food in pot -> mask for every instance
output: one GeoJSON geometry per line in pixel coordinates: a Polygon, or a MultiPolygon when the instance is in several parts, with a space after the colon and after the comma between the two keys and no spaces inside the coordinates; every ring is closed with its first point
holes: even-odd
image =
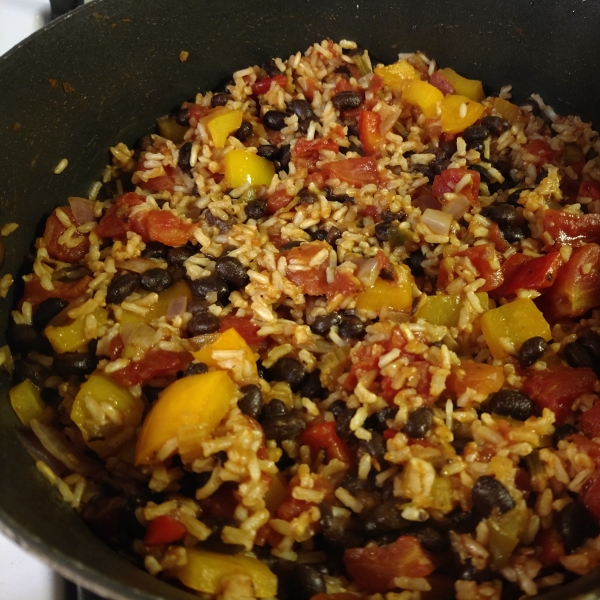
{"type": "Polygon", "coordinates": [[[103,539],[159,577],[214,597],[346,600],[353,598],[504,598],[534,595],[585,573],[600,564],[600,444],[600,312],[600,144],[596,133],[578,117],[560,117],[537,96],[517,106],[507,87],[487,97],[480,81],[468,79],[417,52],[384,66],[351,41],[324,41],[305,52],[240,70],[224,88],[187,101],[131,150],[122,142],[111,148],[112,161],[86,198],[73,197],[49,216],[8,334],[15,363],[10,401],[23,425],[21,437],[40,470],[103,539]]]}

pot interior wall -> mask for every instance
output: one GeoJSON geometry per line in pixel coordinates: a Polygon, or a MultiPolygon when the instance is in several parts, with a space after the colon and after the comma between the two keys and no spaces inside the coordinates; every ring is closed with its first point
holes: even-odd
{"type": "MultiPolygon", "coordinates": [[[[537,91],[559,112],[580,114],[587,119],[600,119],[600,57],[593,42],[600,17],[600,5],[594,2],[521,0],[508,3],[491,0],[448,2],[441,0],[398,1],[286,0],[220,0],[98,0],[51,24],[0,60],[0,138],[4,150],[0,155],[2,224],[16,220],[21,227],[7,239],[8,257],[3,272],[22,273],[35,236],[42,232],[44,218],[71,195],[85,195],[108,161],[108,147],[121,141],[131,144],[154,126],[155,119],[201,90],[211,89],[236,70],[277,55],[285,57],[323,39],[353,39],[386,63],[394,60],[399,52],[422,50],[443,66],[451,66],[466,76],[482,79],[488,92],[497,92],[502,85],[512,83],[517,100],[537,91]],[[52,171],[62,158],[67,158],[70,166],[59,176],[52,171]],[[178,60],[182,49],[190,53],[185,64],[178,60]]],[[[8,378],[0,380],[0,486],[0,517],[3,529],[33,551],[45,556],[58,570],[112,598],[155,600],[164,596],[177,600],[194,597],[150,577],[104,546],[49,487],[15,437],[16,418],[7,400],[8,378]]],[[[6,324],[12,303],[22,287],[17,283],[6,300],[0,300],[0,323],[6,324]]]]}

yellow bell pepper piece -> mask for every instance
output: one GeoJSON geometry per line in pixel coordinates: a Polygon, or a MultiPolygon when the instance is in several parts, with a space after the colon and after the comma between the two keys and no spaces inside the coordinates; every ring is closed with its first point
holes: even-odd
{"type": "MultiPolygon", "coordinates": [[[[419,307],[416,313],[416,319],[422,318],[433,325],[451,327],[457,327],[461,309],[465,296],[455,295],[439,294],[434,296],[428,296],[424,302],[419,307]]],[[[487,311],[489,307],[489,298],[486,292],[475,293],[484,310],[487,311]]]]}
{"type": "Polygon", "coordinates": [[[288,492],[288,483],[285,477],[279,471],[273,475],[271,484],[266,493],[264,498],[266,507],[270,512],[271,514],[275,514],[276,510],[286,497],[288,492]]]}
{"type": "Polygon", "coordinates": [[[463,95],[476,102],[481,102],[485,97],[481,81],[469,79],[463,77],[450,68],[445,68],[440,70],[443,75],[447,78],[452,85],[457,95],[463,95]]]}
{"type": "Polygon", "coordinates": [[[192,299],[192,294],[188,283],[184,280],[180,280],[169,288],[159,293],[157,302],[145,315],[141,315],[127,311],[123,311],[123,314],[120,320],[121,324],[134,323],[132,324],[143,323],[148,324],[153,320],[161,317],[167,314],[168,308],[171,301],[180,297],[186,297],[188,304],[192,299]]]}
{"type": "Polygon", "coordinates": [[[135,429],[141,422],[144,409],[144,405],[141,399],[136,397],[126,388],[118,384],[109,376],[93,374],[81,387],[74,401],[71,411],[71,418],[79,428],[87,445],[101,456],[106,457],[116,453],[120,446],[111,443],[112,439],[121,434],[129,427],[135,429]]]}
{"type": "Polygon", "coordinates": [[[438,103],[442,101],[444,97],[443,93],[433,85],[423,81],[415,80],[410,83],[404,90],[402,94],[403,99],[410,104],[418,107],[427,119],[436,117],[438,103]]]}
{"type": "Polygon", "coordinates": [[[254,592],[258,598],[274,597],[277,593],[277,578],[264,563],[253,557],[240,555],[236,556],[231,556],[194,548],[187,548],[187,564],[173,572],[185,586],[204,593],[214,595],[218,594],[222,589],[224,578],[238,573],[249,576],[252,580],[254,592]]]}
{"type": "Polygon", "coordinates": [[[452,499],[452,484],[449,477],[441,476],[436,476],[431,489],[432,504],[432,508],[445,512],[449,512],[453,508],[452,499]]]}
{"type": "Polygon", "coordinates": [[[197,360],[206,364],[210,367],[219,368],[219,362],[213,356],[213,351],[240,350],[244,351],[243,355],[245,360],[250,362],[253,366],[253,375],[257,375],[256,362],[256,357],[252,350],[241,335],[235,329],[231,328],[219,335],[217,339],[212,343],[205,346],[199,350],[191,353],[197,360]]]}
{"type": "Polygon", "coordinates": [[[176,143],[180,143],[184,141],[184,136],[188,129],[188,127],[179,125],[176,121],[174,115],[166,117],[162,117],[157,120],[158,131],[161,136],[176,143]]]}
{"type": "Polygon", "coordinates": [[[403,88],[409,81],[420,79],[420,74],[412,65],[405,60],[400,60],[388,66],[380,66],[375,68],[375,74],[381,77],[386,85],[393,88],[403,88]]]}
{"type": "MultiPolygon", "coordinates": [[[[74,352],[86,345],[93,338],[88,336],[86,332],[86,321],[89,316],[81,316],[68,323],[59,325],[50,325],[46,327],[45,333],[53,348],[57,353],[74,352]]],[[[103,326],[108,319],[108,311],[103,308],[97,308],[92,314],[96,321],[98,328],[103,326]]]]}
{"type": "Polygon", "coordinates": [[[242,110],[233,110],[222,108],[214,111],[207,116],[204,121],[216,148],[222,148],[226,145],[227,138],[241,126],[243,115],[242,110]]]}
{"type": "Polygon", "coordinates": [[[135,456],[135,465],[157,463],[157,454],[167,441],[177,437],[181,429],[186,426],[199,426],[195,433],[196,439],[201,441],[210,435],[214,429],[227,414],[237,396],[237,387],[225,371],[214,371],[203,374],[190,376],[176,381],[167,387],[144,420],[137,442],[135,456]]]}
{"type": "Polygon", "coordinates": [[[275,168],[272,162],[253,153],[239,149],[233,149],[225,155],[224,161],[225,171],[225,179],[228,186],[234,188],[239,187],[248,182],[252,185],[269,185],[275,173],[275,168]]]}
{"type": "Polygon", "coordinates": [[[489,365],[485,363],[477,363],[471,360],[463,359],[459,366],[453,366],[450,375],[446,380],[446,389],[457,397],[463,394],[469,388],[479,393],[487,396],[500,390],[505,380],[504,371],[503,367],[499,365],[489,365]]]}
{"type": "Polygon", "coordinates": [[[441,103],[441,123],[443,132],[452,133],[459,133],[477,121],[484,111],[484,107],[480,104],[471,100],[467,96],[459,95],[446,95],[441,103]],[[466,110],[462,108],[465,104],[466,110]]]}
{"type": "Polygon", "coordinates": [[[38,389],[30,380],[26,379],[9,390],[10,401],[13,409],[22,423],[27,426],[32,419],[36,419],[43,422],[43,415],[45,406],[38,389]]]}
{"type": "Polygon", "coordinates": [[[507,120],[512,124],[516,123],[519,119],[521,115],[519,107],[504,99],[500,98],[493,98],[492,102],[493,108],[496,113],[503,118],[507,120]]]}
{"type": "Polygon", "coordinates": [[[548,342],[551,338],[550,326],[543,315],[531,299],[517,299],[512,302],[491,310],[483,314],[480,321],[483,334],[493,357],[501,360],[509,355],[501,342],[501,338],[512,345],[517,352],[523,343],[532,337],[541,336],[548,342]]]}
{"type": "Polygon", "coordinates": [[[373,286],[357,295],[356,304],[356,309],[378,312],[385,308],[396,310],[406,310],[412,307],[412,288],[413,278],[409,268],[404,265],[397,265],[396,269],[397,281],[388,281],[378,278],[373,286]]]}

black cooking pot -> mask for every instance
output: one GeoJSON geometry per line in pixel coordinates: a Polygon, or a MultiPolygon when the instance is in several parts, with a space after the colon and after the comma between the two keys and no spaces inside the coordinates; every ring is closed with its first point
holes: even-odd
{"type": "MultiPolygon", "coordinates": [[[[108,147],[120,141],[130,144],[154,127],[155,119],[198,92],[215,87],[234,71],[275,56],[285,57],[325,38],[354,40],[385,62],[394,62],[399,52],[422,50],[443,66],[450,66],[466,76],[483,80],[488,92],[497,92],[502,85],[512,83],[517,101],[536,91],[560,113],[581,114],[586,120],[600,119],[600,53],[595,42],[600,18],[600,3],[577,0],[458,0],[450,3],[445,0],[243,0],[96,0],[51,24],[0,59],[0,203],[2,224],[16,220],[21,227],[7,239],[7,260],[3,271],[22,275],[23,261],[49,212],[72,195],[85,195],[108,161],[108,147]],[[52,171],[63,157],[69,160],[68,168],[58,176],[52,171]],[[190,53],[186,63],[178,59],[182,49],[190,53]]],[[[111,599],[188,600],[196,597],[151,577],[105,546],[46,482],[14,435],[18,421],[8,402],[9,379],[5,376],[0,383],[0,528],[67,577],[111,599]]],[[[547,597],[566,598],[600,586],[600,574],[593,573],[547,597]]],[[[21,290],[17,282],[6,300],[0,300],[0,323],[6,324],[13,300],[21,290]]]]}

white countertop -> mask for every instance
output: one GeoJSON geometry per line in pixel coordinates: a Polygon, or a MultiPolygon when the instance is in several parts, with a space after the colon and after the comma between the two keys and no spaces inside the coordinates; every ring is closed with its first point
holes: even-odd
{"type": "MultiPolygon", "coordinates": [[[[0,532],[0,599],[13,600],[63,600],[65,594],[62,579],[41,561],[26,552],[0,532]]],[[[50,8],[48,0],[0,0],[0,56],[23,39],[43,26],[49,16],[50,8]]]]}

